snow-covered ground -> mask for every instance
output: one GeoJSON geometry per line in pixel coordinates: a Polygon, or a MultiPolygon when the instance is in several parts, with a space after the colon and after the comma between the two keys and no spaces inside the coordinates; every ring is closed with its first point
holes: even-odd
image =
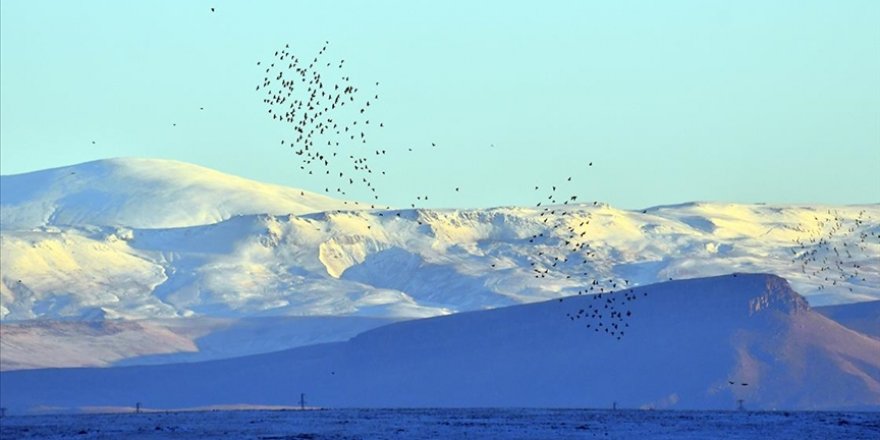
{"type": "Polygon", "coordinates": [[[299,411],[221,411],[121,414],[57,415],[9,417],[0,420],[0,439],[86,439],[109,438],[144,439],[186,439],[223,438],[277,440],[370,439],[443,439],[462,438],[495,439],[743,439],[844,439],[848,440],[875,439],[880,435],[880,414],[851,412],[653,411],[635,410],[494,409],[331,409],[299,411]]]}

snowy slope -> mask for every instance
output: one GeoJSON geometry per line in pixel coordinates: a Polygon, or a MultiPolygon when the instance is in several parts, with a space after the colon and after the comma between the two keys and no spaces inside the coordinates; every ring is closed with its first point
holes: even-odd
{"type": "Polygon", "coordinates": [[[70,166],[16,175],[0,176],[0,229],[26,229],[50,225],[102,225],[155,228],[188,226],[214,223],[236,215],[266,213],[307,213],[347,207],[343,202],[320,195],[280,186],[261,183],[225,174],[195,165],[168,160],[122,158],[96,161],[70,166]]]}
{"type": "Polygon", "coordinates": [[[568,224],[588,246],[576,249],[565,247],[566,235],[549,227],[540,208],[501,208],[473,210],[336,211],[304,215],[241,215],[214,224],[166,229],[142,229],[100,226],[55,227],[0,231],[0,318],[6,320],[109,317],[152,318],[196,316],[333,315],[421,317],[543,300],[591,288],[593,292],[672,279],[718,275],[738,271],[762,271],[785,277],[815,305],[863,301],[880,298],[880,207],[785,207],[696,203],[673,208],[657,208],[646,213],[579,205],[552,220],[568,224]],[[834,226],[824,222],[825,217],[841,218],[834,226]]]}
{"type": "Polygon", "coordinates": [[[602,296],[578,296],[538,303],[398,323],[368,331],[347,342],[306,347],[278,353],[202,363],[102,369],[51,369],[0,373],[0,404],[18,412],[37,407],[129,406],[139,401],[152,408],[187,407],[234,403],[292,405],[303,391],[313,406],[443,407],[607,407],[613,402],[627,408],[731,408],[742,398],[750,409],[806,409],[845,408],[880,409],[880,341],[848,329],[812,311],[783,279],[770,275],[738,275],[668,282],[602,296]],[[632,313],[622,340],[593,329],[598,321],[609,319],[606,304],[611,302],[632,313]],[[567,317],[592,306],[606,316],[601,319],[567,317]]]}

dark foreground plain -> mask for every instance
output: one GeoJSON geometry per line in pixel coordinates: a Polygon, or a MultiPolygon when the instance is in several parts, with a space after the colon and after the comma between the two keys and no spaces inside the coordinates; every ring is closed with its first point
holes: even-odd
{"type": "Polygon", "coordinates": [[[298,411],[218,411],[56,415],[8,416],[0,420],[0,439],[218,439],[222,438],[278,440],[309,439],[425,439],[448,438],[525,439],[702,439],[713,438],[736,439],[880,439],[880,412],[802,412],[594,410],[548,409],[331,409],[298,411]]]}

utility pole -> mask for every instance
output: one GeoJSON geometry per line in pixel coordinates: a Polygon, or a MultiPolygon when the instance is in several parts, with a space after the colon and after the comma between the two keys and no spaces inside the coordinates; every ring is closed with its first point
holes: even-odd
{"type": "Polygon", "coordinates": [[[301,393],[300,400],[300,409],[303,410],[305,409],[305,402],[304,393],[301,393]]]}
{"type": "Polygon", "coordinates": [[[138,414],[141,413],[141,402],[136,402],[136,411],[134,411],[138,414]]]}
{"type": "Polygon", "coordinates": [[[612,410],[617,410],[617,403],[618,402],[614,401],[612,406],[612,410]]]}
{"type": "Polygon", "coordinates": [[[738,399],[737,402],[738,405],[737,408],[738,411],[744,411],[744,407],[743,404],[744,400],[742,399],[738,399]]]}

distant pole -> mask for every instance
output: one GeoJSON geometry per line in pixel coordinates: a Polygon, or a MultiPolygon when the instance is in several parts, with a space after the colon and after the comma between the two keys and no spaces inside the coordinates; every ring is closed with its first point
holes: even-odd
{"type": "Polygon", "coordinates": [[[139,414],[140,412],[141,414],[141,404],[142,403],[138,402],[136,404],[136,410],[135,412],[139,414]]]}
{"type": "Polygon", "coordinates": [[[0,407],[0,418],[6,417],[5,416],[6,412],[6,408],[4,407],[0,407]]]}
{"type": "Polygon", "coordinates": [[[305,408],[305,402],[304,393],[301,393],[300,400],[300,406],[301,410],[304,410],[305,408]]]}
{"type": "Polygon", "coordinates": [[[743,402],[745,401],[742,399],[738,399],[737,402],[738,405],[737,408],[738,411],[743,411],[744,409],[743,402]]]}
{"type": "Polygon", "coordinates": [[[617,410],[617,402],[615,401],[612,406],[612,410],[617,410]]]}

